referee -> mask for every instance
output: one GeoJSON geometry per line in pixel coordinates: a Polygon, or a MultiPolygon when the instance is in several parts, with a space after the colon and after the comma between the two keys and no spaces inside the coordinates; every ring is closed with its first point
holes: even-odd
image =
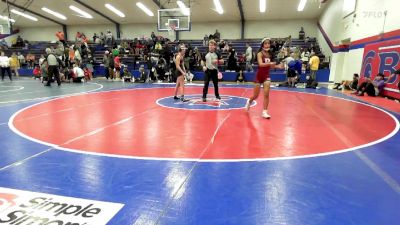
{"type": "Polygon", "coordinates": [[[51,81],[54,75],[59,87],[61,84],[61,82],[58,69],[59,65],[57,58],[52,52],[50,48],[46,48],[46,51],[47,55],[46,59],[48,66],[48,80],[46,85],[44,86],[51,86],[51,81]]]}
{"type": "Polygon", "coordinates": [[[204,83],[203,94],[202,98],[203,102],[206,102],[207,98],[208,88],[210,80],[212,79],[214,86],[215,93],[215,97],[220,100],[221,99],[219,94],[218,85],[218,64],[223,64],[224,62],[220,55],[216,53],[216,43],[214,40],[210,40],[209,43],[209,51],[202,60],[201,64],[203,67],[203,71],[205,72],[204,83]]]}

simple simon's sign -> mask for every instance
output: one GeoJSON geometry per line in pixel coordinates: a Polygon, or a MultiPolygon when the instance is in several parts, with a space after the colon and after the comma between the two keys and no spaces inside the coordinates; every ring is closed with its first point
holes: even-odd
{"type": "Polygon", "coordinates": [[[119,210],[124,206],[123,204],[90,200],[84,199],[67,197],[56,195],[52,195],[41,193],[31,192],[5,188],[0,188],[0,224],[19,225],[105,225],[110,219],[114,217],[119,210]]]}

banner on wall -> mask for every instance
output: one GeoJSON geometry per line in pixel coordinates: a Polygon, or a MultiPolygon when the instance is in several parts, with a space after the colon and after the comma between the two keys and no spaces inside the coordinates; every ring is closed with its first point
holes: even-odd
{"type": "MultiPolygon", "coordinates": [[[[388,79],[392,73],[396,70],[400,69],[400,39],[395,39],[393,40],[385,41],[377,43],[365,45],[364,49],[363,62],[361,71],[360,76],[362,78],[368,77],[374,79],[378,73],[382,73],[385,75],[385,79],[388,79]]],[[[400,76],[395,76],[388,80],[384,89],[384,95],[400,99],[400,93],[397,85],[400,81],[400,76]]]]}

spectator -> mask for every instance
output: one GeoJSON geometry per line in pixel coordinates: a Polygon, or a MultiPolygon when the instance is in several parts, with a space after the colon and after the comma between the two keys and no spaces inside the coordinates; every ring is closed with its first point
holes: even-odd
{"type": "Polygon", "coordinates": [[[109,59],[110,61],[109,56],[109,51],[105,51],[105,53],[104,53],[102,62],[105,69],[105,76],[107,80],[109,79],[110,75],[109,68],[108,70],[110,62],[109,59]]]}
{"type": "Polygon", "coordinates": [[[232,71],[236,71],[237,69],[237,64],[236,53],[234,49],[232,49],[229,53],[228,59],[228,63],[227,70],[232,71]]]}
{"type": "Polygon", "coordinates": [[[100,39],[100,44],[102,45],[106,44],[105,43],[106,38],[103,32],[100,32],[99,41],[100,39]]]}
{"type": "Polygon", "coordinates": [[[239,85],[239,82],[246,82],[243,72],[243,70],[240,70],[237,74],[236,81],[239,85]]]}
{"type": "Polygon", "coordinates": [[[77,63],[78,67],[82,61],[81,53],[80,52],[77,46],[75,46],[74,49],[74,61],[76,65],[77,63]]]}
{"type": "Polygon", "coordinates": [[[304,29],[302,26],[301,29],[299,33],[299,38],[300,40],[304,40],[305,34],[304,29]]]}
{"type": "Polygon", "coordinates": [[[26,57],[26,60],[28,64],[28,68],[31,69],[35,68],[34,67],[35,59],[35,55],[31,53],[28,53],[26,57]]]}
{"type": "Polygon", "coordinates": [[[217,28],[213,36],[216,42],[219,42],[220,40],[220,34],[218,30],[217,28]]]}
{"type": "Polygon", "coordinates": [[[12,81],[12,77],[10,69],[10,59],[6,56],[4,52],[1,52],[0,61],[0,66],[1,78],[3,82],[4,80],[4,76],[7,71],[10,81],[12,81]]]}
{"type": "Polygon", "coordinates": [[[203,46],[208,46],[209,37],[208,37],[206,33],[203,39],[203,46]]]}
{"type": "Polygon", "coordinates": [[[107,47],[112,47],[113,43],[113,35],[110,30],[108,30],[105,36],[106,40],[105,43],[107,47]]]}
{"type": "Polygon", "coordinates": [[[33,71],[34,78],[35,80],[38,79],[42,80],[42,72],[40,68],[40,66],[35,66],[34,70],[33,71]]]}
{"type": "Polygon", "coordinates": [[[18,79],[19,76],[18,69],[20,69],[20,65],[17,55],[13,52],[10,58],[10,71],[15,73],[15,75],[18,79]]]}
{"type": "Polygon", "coordinates": [[[246,63],[246,70],[252,72],[253,72],[252,62],[253,58],[253,53],[252,48],[249,43],[246,43],[246,47],[247,47],[245,55],[246,63]]]}
{"type": "Polygon", "coordinates": [[[383,89],[385,84],[384,80],[384,76],[382,73],[378,73],[373,81],[372,81],[370,77],[366,77],[366,81],[361,84],[354,93],[355,94],[358,96],[364,96],[364,93],[367,93],[368,96],[372,96],[373,97],[382,94],[383,89]]]}
{"type": "Polygon", "coordinates": [[[66,44],[65,40],[65,36],[63,32],[61,31],[57,31],[59,32],[55,32],[57,33],[55,34],[59,41],[65,46],[66,44]]]}
{"type": "Polygon", "coordinates": [[[98,42],[96,42],[98,38],[98,37],[96,33],[94,33],[93,38],[93,42],[96,43],[98,42]]]}
{"type": "Polygon", "coordinates": [[[121,63],[119,55],[116,55],[114,58],[115,75],[115,76],[118,81],[120,79],[121,63]]]}
{"type": "Polygon", "coordinates": [[[43,54],[42,53],[39,59],[39,65],[42,65],[45,60],[45,58],[43,54]]]}
{"type": "Polygon", "coordinates": [[[93,79],[92,72],[86,65],[83,70],[84,72],[84,76],[86,81],[91,81],[93,79]]]}
{"type": "Polygon", "coordinates": [[[73,82],[78,83],[83,83],[85,79],[85,75],[83,70],[76,64],[74,64],[73,71],[73,82]]]}
{"type": "Polygon", "coordinates": [[[26,60],[25,62],[25,58],[20,52],[16,53],[18,54],[17,57],[19,61],[21,67],[25,64],[26,60]]]}
{"type": "Polygon", "coordinates": [[[310,69],[310,76],[311,76],[313,80],[317,80],[316,78],[316,74],[318,70],[320,61],[319,57],[314,53],[314,52],[310,54],[311,57],[309,61],[310,69]]]}
{"type": "Polygon", "coordinates": [[[125,67],[123,71],[123,82],[134,82],[134,78],[131,73],[130,71],[129,73],[128,67],[125,67]]]}
{"type": "Polygon", "coordinates": [[[23,47],[24,46],[24,42],[21,36],[19,34],[16,40],[16,47],[23,47]]]}
{"type": "Polygon", "coordinates": [[[351,81],[341,81],[343,82],[332,89],[343,90],[343,88],[347,90],[357,90],[359,80],[359,76],[356,72],[353,76],[353,80],[351,81]]]}

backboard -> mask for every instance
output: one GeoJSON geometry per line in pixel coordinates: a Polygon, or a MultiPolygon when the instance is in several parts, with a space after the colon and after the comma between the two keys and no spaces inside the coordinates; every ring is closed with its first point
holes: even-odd
{"type": "Polygon", "coordinates": [[[173,27],[174,27],[176,31],[188,31],[191,29],[190,25],[190,10],[188,10],[189,13],[185,15],[180,8],[176,8],[172,9],[162,9],[158,10],[158,31],[168,31],[173,27]]]}

